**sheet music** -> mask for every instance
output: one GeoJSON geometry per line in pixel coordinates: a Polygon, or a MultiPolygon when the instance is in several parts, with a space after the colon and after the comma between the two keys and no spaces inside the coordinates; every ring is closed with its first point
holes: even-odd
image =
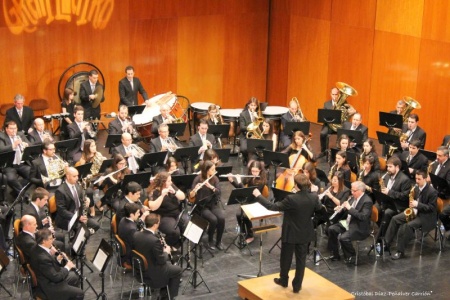
{"type": "Polygon", "coordinates": [[[75,223],[78,219],[78,211],[76,211],[70,221],[68,227],[68,231],[71,231],[75,223]]]}
{"type": "Polygon", "coordinates": [[[201,228],[192,222],[189,222],[183,234],[183,235],[191,241],[196,244],[198,244],[202,235],[203,231],[201,228]]]}
{"type": "Polygon", "coordinates": [[[80,247],[85,240],[85,234],[86,232],[84,228],[82,227],[80,227],[80,229],[76,239],[72,247],[72,248],[77,254],[80,248],[80,247]]]}
{"type": "Polygon", "coordinates": [[[107,260],[108,256],[108,254],[107,253],[102,250],[104,249],[99,248],[99,249],[96,256],[95,257],[93,263],[94,266],[101,272],[104,265],[107,260]]]}
{"type": "Polygon", "coordinates": [[[271,211],[266,208],[258,202],[254,202],[256,203],[243,205],[241,207],[250,219],[261,218],[269,217],[278,215],[281,213],[278,211],[271,211]]]}

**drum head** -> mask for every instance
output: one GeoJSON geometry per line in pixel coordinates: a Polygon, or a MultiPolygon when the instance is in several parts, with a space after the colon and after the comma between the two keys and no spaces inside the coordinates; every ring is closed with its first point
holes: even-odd
{"type": "Polygon", "coordinates": [[[74,103],[78,104],[82,103],[81,102],[79,98],[80,85],[84,82],[88,80],[89,76],[89,72],[87,71],[81,71],[76,73],[69,78],[66,83],[65,88],[71,88],[75,92],[74,99],[74,103]]]}

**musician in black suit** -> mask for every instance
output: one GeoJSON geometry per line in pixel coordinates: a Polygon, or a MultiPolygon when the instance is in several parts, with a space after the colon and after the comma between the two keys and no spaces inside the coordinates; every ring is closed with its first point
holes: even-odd
{"type": "Polygon", "coordinates": [[[151,212],[145,219],[145,227],[143,231],[137,232],[134,235],[134,249],[143,255],[146,259],[148,263],[148,267],[147,271],[143,273],[144,281],[149,284],[151,283],[152,288],[162,288],[168,285],[169,287],[169,294],[172,299],[178,295],[178,292],[182,271],[181,267],[173,265],[168,261],[168,256],[170,253],[170,246],[163,246],[162,241],[156,236],[160,221],[160,216],[151,212]]]}
{"type": "Polygon", "coordinates": [[[73,122],[67,126],[68,133],[70,139],[79,139],[72,150],[71,148],[68,153],[70,158],[72,159],[74,163],[80,160],[82,153],[84,145],[84,141],[90,138],[94,138],[94,133],[92,131],[92,125],[88,123],[83,121],[85,112],[84,108],[80,106],[76,106],[74,110],[74,122],[73,122]]]}
{"type": "Polygon", "coordinates": [[[127,132],[131,134],[133,134],[134,128],[135,125],[133,121],[129,120],[128,115],[128,107],[124,105],[120,105],[119,107],[119,111],[117,117],[108,124],[108,134],[121,134],[127,132]]]}
{"type": "Polygon", "coordinates": [[[399,158],[395,156],[392,157],[387,160],[387,173],[382,178],[383,185],[381,188],[381,192],[389,197],[393,198],[393,201],[383,202],[382,201],[381,206],[377,203],[375,205],[379,212],[379,216],[378,220],[379,230],[377,236],[377,240],[381,237],[383,237],[392,218],[396,215],[404,211],[409,205],[409,198],[408,198],[411,187],[411,182],[408,176],[401,172],[401,162],[399,158]]]}
{"type": "Polygon", "coordinates": [[[45,177],[49,177],[47,168],[49,168],[51,164],[61,167],[60,171],[65,169],[66,164],[60,158],[55,155],[55,147],[54,143],[47,139],[43,145],[42,143],[42,155],[32,161],[30,173],[30,181],[34,184],[39,187],[44,187],[53,193],[56,189],[62,182],[62,178],[54,179],[44,184],[43,179],[45,177]]]}
{"type": "Polygon", "coordinates": [[[21,163],[24,149],[31,143],[29,141],[22,132],[18,132],[18,127],[15,121],[9,120],[5,124],[4,132],[0,132],[0,152],[4,152],[15,151],[15,157],[12,163],[12,167],[8,167],[3,170],[3,174],[6,178],[8,185],[18,194],[24,185],[21,181],[18,180],[18,174],[27,181],[29,179],[30,167],[28,165],[21,163]]]}
{"type": "Polygon", "coordinates": [[[420,141],[416,139],[411,140],[408,147],[409,151],[405,151],[400,154],[400,159],[406,162],[409,170],[411,180],[415,181],[415,175],[418,170],[422,170],[426,171],[428,166],[428,160],[426,156],[419,152],[420,141]]]}
{"type": "Polygon", "coordinates": [[[191,136],[190,139],[189,143],[189,147],[201,147],[198,151],[200,161],[202,159],[203,159],[204,152],[208,149],[214,149],[218,148],[217,145],[214,135],[207,133],[208,129],[208,124],[206,120],[203,119],[199,121],[198,129],[197,133],[191,136]]]}
{"type": "Polygon", "coordinates": [[[57,206],[57,210],[55,222],[57,227],[67,231],[69,223],[76,211],[79,214],[78,221],[85,224],[90,229],[97,231],[100,227],[97,221],[92,218],[88,217],[89,201],[82,198],[83,194],[83,191],[81,187],[78,183],[78,169],[71,167],[66,170],[66,179],[64,183],[59,186],[55,193],[57,206]],[[86,210],[86,215],[82,212],[86,210]]]}
{"type": "Polygon", "coordinates": [[[139,159],[140,154],[136,152],[141,148],[134,144],[132,146],[132,136],[128,133],[123,133],[121,137],[121,140],[122,144],[112,149],[112,154],[113,158],[116,154],[120,154],[127,160],[129,168],[133,173],[137,173],[139,169],[140,157],[139,159]]]}
{"type": "Polygon", "coordinates": [[[21,94],[17,94],[14,98],[14,107],[7,109],[4,124],[6,128],[6,123],[10,121],[14,121],[17,125],[18,131],[22,133],[27,134],[32,125],[34,118],[34,114],[33,110],[29,107],[24,105],[25,98],[21,94]]]}
{"type": "MultiPolygon", "coordinates": [[[[298,102],[299,101],[292,99],[290,100],[289,105],[289,109],[286,113],[281,116],[281,123],[283,128],[286,128],[286,123],[289,122],[301,122],[305,121],[303,114],[299,111],[298,102]]],[[[282,143],[282,147],[285,148],[289,146],[292,142],[292,135],[288,135],[284,134],[284,130],[282,133],[281,131],[280,138],[282,143]]]]}
{"type": "Polygon", "coordinates": [[[54,139],[51,134],[51,133],[45,130],[45,125],[44,120],[40,118],[36,118],[33,123],[33,129],[29,132],[28,136],[33,145],[43,144],[45,139],[49,139],[50,141],[54,141],[54,139]]]}
{"type": "Polygon", "coordinates": [[[124,198],[120,199],[116,211],[116,222],[118,226],[122,219],[126,216],[125,209],[125,205],[128,203],[134,203],[138,206],[141,211],[141,220],[144,220],[147,215],[148,215],[149,209],[146,205],[145,207],[140,200],[142,192],[143,192],[142,188],[138,183],[131,181],[126,185],[125,190],[125,194],[124,198]]]}
{"type": "Polygon", "coordinates": [[[338,241],[339,240],[344,256],[346,263],[355,263],[355,257],[356,253],[351,241],[366,239],[371,232],[370,223],[373,203],[369,196],[365,194],[365,184],[360,181],[354,181],[351,185],[352,198],[341,205],[337,210],[344,210],[343,218],[346,217],[345,221],[345,225],[341,222],[335,223],[328,228],[328,248],[332,254],[332,260],[340,260],[338,241]]]}
{"type": "Polygon", "coordinates": [[[406,141],[402,142],[401,141],[401,145],[403,150],[407,150],[408,148],[409,143],[414,139],[416,139],[420,141],[419,147],[420,149],[424,149],[426,141],[426,132],[420,127],[418,125],[419,118],[417,114],[410,114],[408,118],[408,123],[403,125],[402,134],[406,134],[407,138],[406,141]]]}
{"type": "Polygon", "coordinates": [[[31,259],[30,264],[37,278],[38,285],[45,295],[50,299],[84,299],[84,291],[78,287],[79,279],[75,273],[69,271],[76,266],[70,261],[63,267],[53,254],[51,248],[52,248],[53,238],[49,229],[43,229],[37,232],[36,237],[37,246],[35,246],[31,259]]]}
{"type": "Polygon", "coordinates": [[[135,232],[138,230],[136,223],[140,216],[140,206],[136,203],[126,203],[124,206],[124,217],[120,221],[118,228],[118,236],[122,239],[126,246],[126,251],[125,255],[121,257],[122,266],[127,269],[131,269],[131,255],[134,243],[133,237],[135,232]]]}
{"type": "Polygon", "coordinates": [[[317,213],[321,208],[317,194],[310,192],[310,183],[308,178],[303,174],[299,174],[294,177],[295,183],[299,190],[296,194],[288,196],[282,200],[273,203],[264,198],[258,189],[253,190],[253,194],[259,202],[269,210],[280,211],[284,211],[281,239],[282,243],[280,258],[280,278],[274,278],[275,283],[287,288],[289,278],[288,273],[290,269],[293,255],[295,250],[296,266],[296,271],[295,276],[292,282],[294,293],[298,293],[301,289],[306,261],[306,257],[309,243],[314,240],[314,229],[311,219],[316,211],[317,213]]]}
{"type": "Polygon", "coordinates": [[[364,182],[366,189],[366,193],[372,200],[375,204],[375,198],[372,190],[380,190],[380,186],[379,181],[380,175],[378,170],[375,170],[375,160],[373,156],[369,154],[364,157],[363,162],[363,167],[358,175],[358,180],[364,182]]]}
{"type": "Polygon", "coordinates": [[[357,144],[352,142],[350,143],[349,148],[354,148],[356,153],[360,153],[362,150],[364,140],[365,142],[368,138],[368,130],[367,126],[363,125],[362,122],[362,117],[360,113],[355,113],[352,118],[352,122],[344,122],[342,128],[348,130],[354,130],[359,131],[362,133],[362,137],[361,144],[357,144]]]}
{"type": "MultiPolygon", "coordinates": [[[[447,181],[447,188],[442,189],[439,187],[437,187],[439,197],[443,199],[450,199],[450,168],[449,151],[448,147],[444,146],[439,146],[436,153],[437,157],[436,161],[432,163],[430,173],[431,173],[447,181]]],[[[439,218],[444,226],[446,232],[450,231],[450,205],[447,205],[439,215],[439,218]]],[[[428,175],[427,182],[429,183],[432,181],[428,175]]]]}
{"type": "Polygon", "coordinates": [[[31,199],[30,204],[24,206],[23,210],[22,215],[29,215],[34,217],[37,223],[37,229],[49,228],[55,236],[55,245],[64,252],[65,249],[65,234],[59,231],[55,231],[52,224],[51,219],[48,215],[49,213],[47,206],[48,200],[50,195],[48,191],[41,187],[37,187],[33,192],[31,199]]]}
{"type": "Polygon", "coordinates": [[[122,78],[119,82],[119,94],[120,100],[119,105],[132,106],[138,105],[138,93],[140,93],[144,101],[148,99],[148,96],[139,78],[134,77],[134,70],[133,66],[127,66],[125,69],[126,77],[122,78]]]}
{"type": "Polygon", "coordinates": [[[435,227],[437,219],[436,208],[436,203],[438,195],[437,191],[432,186],[426,182],[427,174],[425,170],[418,170],[415,175],[416,184],[413,188],[412,195],[410,191],[409,207],[413,212],[416,217],[411,220],[407,221],[405,212],[400,213],[391,219],[385,236],[386,246],[389,250],[391,242],[397,237],[397,232],[402,225],[404,229],[400,231],[398,236],[397,251],[391,258],[395,260],[403,258],[406,246],[414,235],[414,231],[421,227],[424,233],[431,230],[435,227]]]}
{"type": "Polygon", "coordinates": [[[169,129],[167,124],[161,124],[158,128],[158,130],[159,136],[152,139],[150,143],[150,153],[152,153],[164,151],[169,151],[173,152],[178,148],[182,146],[177,142],[177,141],[170,137],[169,136],[169,129]]]}
{"type": "MultiPolygon", "coordinates": [[[[99,74],[98,74],[97,70],[90,70],[88,80],[81,83],[80,88],[80,92],[79,97],[81,101],[81,104],[84,109],[85,114],[84,115],[85,120],[94,119],[100,119],[101,105],[99,104],[96,108],[92,107],[92,103],[95,101],[98,96],[97,94],[94,94],[95,89],[99,87],[104,88],[98,81],[99,74]]],[[[104,96],[102,91],[103,98],[99,101],[104,102],[104,96]]]]}
{"type": "Polygon", "coordinates": [[[154,117],[153,116],[152,123],[152,127],[151,132],[156,136],[158,136],[159,132],[159,126],[162,124],[169,124],[173,122],[174,118],[170,115],[171,109],[169,105],[167,104],[162,104],[160,107],[160,112],[161,114],[154,117]]]}
{"type": "Polygon", "coordinates": [[[446,146],[444,147],[449,148],[450,146],[450,135],[445,135],[443,139],[442,146],[446,146]]]}
{"type": "Polygon", "coordinates": [[[244,110],[240,113],[239,120],[240,134],[239,138],[240,146],[240,151],[244,157],[244,166],[248,160],[247,143],[247,128],[250,124],[255,123],[259,119],[259,115],[260,103],[255,97],[251,97],[246,104],[244,110]]]}
{"type": "Polygon", "coordinates": [[[36,217],[28,214],[24,214],[21,219],[20,224],[20,228],[22,229],[16,237],[15,235],[15,243],[17,247],[21,250],[24,255],[25,261],[28,262],[30,261],[30,257],[33,255],[33,251],[36,244],[35,234],[38,226],[36,217]]]}

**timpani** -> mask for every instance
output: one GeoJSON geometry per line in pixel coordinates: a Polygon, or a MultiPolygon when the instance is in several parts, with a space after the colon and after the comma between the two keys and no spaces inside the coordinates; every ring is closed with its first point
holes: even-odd
{"type": "MultiPolygon", "coordinates": [[[[190,104],[191,110],[192,108],[193,115],[194,135],[196,132],[198,123],[198,119],[202,118],[207,115],[209,106],[212,105],[214,105],[214,103],[204,102],[195,102],[190,104]]],[[[217,105],[216,106],[220,109],[220,107],[221,106],[217,105]]]]}
{"type": "Polygon", "coordinates": [[[232,154],[236,154],[235,148],[236,144],[236,139],[237,129],[239,117],[243,109],[220,109],[220,114],[221,114],[224,121],[230,123],[230,126],[232,126],[234,135],[233,138],[233,148],[231,152],[232,154]]]}

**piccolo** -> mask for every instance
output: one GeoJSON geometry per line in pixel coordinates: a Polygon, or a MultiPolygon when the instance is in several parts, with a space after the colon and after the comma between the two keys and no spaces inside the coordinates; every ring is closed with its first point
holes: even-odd
{"type": "Polygon", "coordinates": [[[257,175],[259,176],[251,175],[246,175],[232,174],[228,175],[224,174],[218,176],[221,177],[225,177],[234,176],[232,177],[240,176],[242,178],[258,178],[261,176],[257,175]]]}

